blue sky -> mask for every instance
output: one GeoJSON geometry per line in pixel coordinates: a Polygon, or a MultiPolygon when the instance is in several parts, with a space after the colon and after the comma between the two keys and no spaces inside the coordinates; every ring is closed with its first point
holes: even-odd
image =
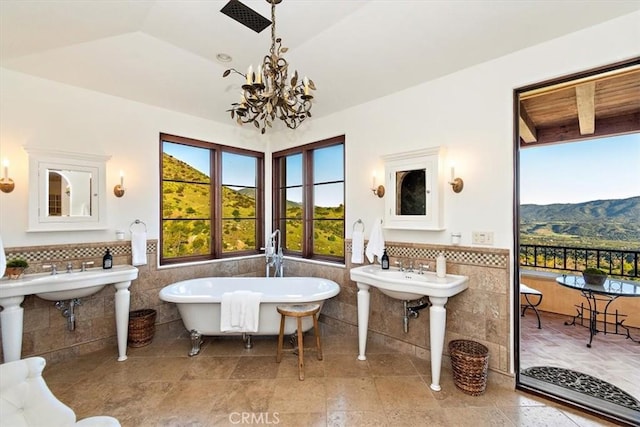
{"type": "Polygon", "coordinates": [[[201,149],[180,144],[170,143],[164,142],[163,147],[163,151],[177,159],[181,160],[205,174],[209,177],[209,151],[205,149],[201,149]]]}
{"type": "MultiPolygon", "coordinates": [[[[254,176],[245,172],[255,170],[255,160],[250,157],[227,153],[223,153],[223,161],[225,165],[223,169],[223,183],[244,186],[255,186],[254,176]]],[[[343,161],[335,162],[336,158],[342,160],[340,154],[341,146],[335,146],[315,150],[314,174],[317,182],[343,180],[343,161]]],[[[174,157],[185,162],[208,176],[209,172],[209,150],[166,142],[163,146],[163,150],[174,157]]],[[[343,202],[343,195],[340,184],[333,184],[319,187],[315,195],[317,206],[337,206],[343,202]]],[[[302,155],[290,157],[287,166],[287,181],[293,185],[301,183],[302,175],[302,155]]],[[[301,202],[301,191],[291,191],[288,195],[291,201],[301,202]]]]}
{"type": "MultiPolygon", "coordinates": [[[[636,134],[535,147],[520,150],[520,204],[580,203],[592,200],[609,199],[619,199],[640,196],[640,134],[636,134]]],[[[255,169],[254,161],[250,158],[225,153],[225,163],[232,166],[225,168],[223,181],[230,184],[253,186],[252,175],[242,172],[255,169]]],[[[202,172],[208,174],[209,168],[208,150],[185,146],[178,144],[165,144],[165,151],[177,158],[186,162],[202,172]]],[[[317,151],[316,171],[318,181],[342,180],[343,165],[330,161],[336,157],[331,149],[317,151]]],[[[318,206],[334,206],[342,202],[342,192],[335,188],[326,188],[316,195],[318,206]]],[[[301,165],[300,158],[288,163],[289,181],[294,181],[291,176],[301,173],[293,169],[301,165]]]]}
{"type": "Polygon", "coordinates": [[[570,143],[534,147],[520,150],[520,204],[579,203],[592,200],[619,199],[640,196],[640,134],[635,134],[570,143]]]}
{"type": "MultiPolygon", "coordinates": [[[[226,166],[223,170],[223,183],[232,184],[238,186],[256,186],[255,175],[245,173],[246,170],[255,171],[255,160],[250,157],[237,155],[230,153],[223,153],[223,161],[226,166]]],[[[178,159],[183,161],[208,176],[210,171],[209,162],[209,150],[177,144],[164,142],[163,151],[178,159]]]]}

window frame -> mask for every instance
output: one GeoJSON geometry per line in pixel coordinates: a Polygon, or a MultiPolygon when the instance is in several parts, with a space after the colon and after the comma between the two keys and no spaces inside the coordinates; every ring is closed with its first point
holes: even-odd
{"type": "Polygon", "coordinates": [[[264,195],[264,152],[234,147],[160,132],[159,139],[159,221],[160,226],[158,250],[160,266],[175,265],[201,261],[206,261],[258,254],[261,253],[260,247],[264,246],[264,224],[265,220],[264,195]],[[166,258],[163,252],[164,239],[163,190],[163,164],[164,142],[184,145],[209,150],[210,162],[210,193],[211,201],[210,216],[211,226],[210,249],[208,254],[166,258]],[[229,153],[255,157],[256,161],[256,232],[255,247],[244,251],[223,252],[222,247],[222,153],[229,153]]]}
{"type": "Polygon", "coordinates": [[[286,230],[280,230],[283,241],[283,253],[288,256],[345,264],[345,254],[344,244],[346,237],[345,233],[346,225],[346,164],[346,140],[345,135],[338,136],[303,145],[290,148],[272,153],[272,230],[280,228],[280,223],[286,220],[286,216],[281,214],[282,209],[286,209],[286,200],[282,200],[282,195],[280,191],[280,181],[286,186],[286,170],[280,166],[288,156],[302,154],[302,203],[303,209],[302,224],[302,248],[300,252],[286,249],[286,230]],[[343,256],[337,256],[314,253],[313,237],[314,207],[313,195],[314,191],[313,172],[313,152],[319,149],[342,145],[343,164],[342,169],[342,183],[343,187],[342,204],[344,209],[342,233],[343,245],[343,256]]]}

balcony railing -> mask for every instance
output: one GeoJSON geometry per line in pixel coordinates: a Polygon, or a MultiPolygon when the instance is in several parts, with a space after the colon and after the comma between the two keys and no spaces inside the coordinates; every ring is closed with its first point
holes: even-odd
{"type": "Polygon", "coordinates": [[[640,278],[639,268],[640,260],[640,251],[569,247],[520,244],[519,258],[520,266],[541,269],[568,271],[581,271],[590,267],[602,269],[612,276],[636,279],[640,278]]]}

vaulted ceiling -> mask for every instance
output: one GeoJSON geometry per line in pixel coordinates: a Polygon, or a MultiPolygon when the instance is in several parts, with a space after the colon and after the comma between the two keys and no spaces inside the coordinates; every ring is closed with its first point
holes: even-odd
{"type": "MultiPolygon", "coordinates": [[[[195,116],[232,124],[226,109],[239,98],[241,79],[222,78],[223,70],[232,67],[245,71],[249,64],[256,65],[269,50],[270,29],[257,33],[219,12],[228,1],[120,0],[0,0],[0,66],[7,69],[195,116]],[[220,53],[231,55],[231,62],[221,63],[215,56],[220,53]]],[[[313,110],[314,117],[321,117],[566,34],[639,10],[638,0],[507,1],[487,0],[463,1],[437,0],[284,0],[276,8],[276,31],[290,51],[285,55],[293,68],[313,79],[317,87],[313,110]]],[[[242,0],[245,4],[264,16],[270,17],[270,4],[264,0],[242,0]]],[[[532,105],[527,112],[538,117],[532,105]]]]}

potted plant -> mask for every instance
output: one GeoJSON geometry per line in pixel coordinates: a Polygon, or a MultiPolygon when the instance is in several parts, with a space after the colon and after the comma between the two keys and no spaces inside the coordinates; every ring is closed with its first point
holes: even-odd
{"type": "Polygon", "coordinates": [[[603,285],[607,277],[607,273],[601,269],[595,268],[588,268],[583,270],[582,274],[586,284],[599,286],[603,285]]]}
{"type": "Polygon", "coordinates": [[[28,263],[23,259],[18,258],[7,262],[6,267],[5,276],[7,276],[11,279],[18,279],[23,274],[24,270],[28,267],[28,263]]]}

